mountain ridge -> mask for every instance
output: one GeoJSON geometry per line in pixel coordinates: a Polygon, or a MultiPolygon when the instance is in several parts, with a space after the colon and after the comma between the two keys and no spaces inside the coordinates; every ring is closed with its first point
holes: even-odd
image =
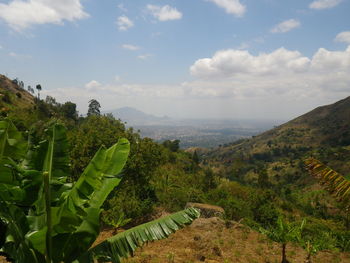
{"type": "Polygon", "coordinates": [[[253,182],[257,183],[258,174],[255,171],[260,169],[257,167],[265,167],[271,177],[278,176],[279,168],[282,174],[297,174],[307,179],[307,175],[303,168],[303,159],[309,156],[314,156],[334,168],[341,173],[347,174],[350,163],[350,96],[341,100],[331,104],[318,107],[302,115],[274,128],[248,139],[237,141],[225,146],[219,147],[203,153],[203,158],[208,162],[215,166],[229,177],[236,173],[237,168],[240,179],[250,177],[254,178],[253,182]]]}

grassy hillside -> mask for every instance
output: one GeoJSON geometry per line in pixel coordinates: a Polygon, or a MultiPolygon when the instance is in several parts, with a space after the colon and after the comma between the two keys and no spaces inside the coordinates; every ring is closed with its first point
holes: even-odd
{"type": "Polygon", "coordinates": [[[278,166],[284,163],[290,163],[290,166],[299,165],[301,160],[308,155],[314,155],[342,172],[347,173],[346,168],[350,163],[348,162],[350,155],[350,96],[333,104],[317,108],[312,111],[273,129],[247,140],[238,141],[227,146],[218,148],[206,154],[207,161],[217,166],[223,165],[229,167],[235,164],[239,166],[239,160],[246,161],[251,164],[257,165],[263,163],[271,168],[278,166]]]}
{"type": "Polygon", "coordinates": [[[20,87],[16,81],[13,81],[9,79],[3,75],[0,74],[0,103],[1,111],[6,111],[13,110],[17,108],[25,108],[32,107],[34,104],[34,96],[24,89],[20,87]]]}
{"type": "MultiPolygon", "coordinates": [[[[237,262],[246,263],[276,263],[281,261],[281,251],[280,244],[273,242],[261,234],[240,223],[231,221],[224,222],[222,219],[215,218],[201,218],[196,220],[189,227],[179,231],[165,240],[149,244],[136,252],[135,257],[122,261],[125,263],[191,263],[197,262],[226,263],[233,263],[237,262]]],[[[331,251],[323,251],[312,257],[312,262],[323,263],[333,262],[336,263],[345,263],[350,261],[350,254],[331,251]]],[[[289,262],[299,263],[304,262],[307,256],[306,252],[302,248],[289,243],[287,246],[287,253],[289,262]]],[[[108,230],[102,234],[108,235],[108,230]]]]}

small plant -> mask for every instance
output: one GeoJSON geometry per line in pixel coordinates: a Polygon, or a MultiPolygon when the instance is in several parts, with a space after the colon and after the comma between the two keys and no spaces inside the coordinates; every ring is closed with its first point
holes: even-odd
{"type": "Polygon", "coordinates": [[[175,261],[175,254],[173,253],[168,253],[166,257],[167,257],[167,263],[174,263],[175,261]]]}
{"type": "Polygon", "coordinates": [[[316,254],[319,250],[320,249],[320,245],[309,240],[305,241],[307,242],[304,242],[303,246],[307,253],[307,257],[305,261],[305,263],[312,263],[312,256],[316,254]]]}
{"type": "Polygon", "coordinates": [[[287,222],[280,216],[277,221],[277,225],[275,228],[265,229],[260,228],[260,232],[268,236],[272,240],[281,244],[281,254],[282,258],[281,263],[290,263],[287,259],[286,253],[287,243],[290,242],[295,242],[300,240],[301,238],[301,233],[303,229],[305,223],[305,219],[300,226],[296,226],[287,222]]]}
{"type": "Polygon", "coordinates": [[[126,218],[125,212],[121,211],[120,212],[116,214],[114,213],[103,213],[102,218],[103,222],[111,226],[117,230],[117,229],[122,227],[129,223],[131,220],[130,218],[126,218]]]}

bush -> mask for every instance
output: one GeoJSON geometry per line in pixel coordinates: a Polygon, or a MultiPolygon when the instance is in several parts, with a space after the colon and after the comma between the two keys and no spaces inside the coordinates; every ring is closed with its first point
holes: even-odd
{"type": "Polygon", "coordinates": [[[3,102],[10,104],[12,104],[12,100],[10,95],[9,92],[5,92],[0,95],[2,95],[1,97],[3,102]]]}

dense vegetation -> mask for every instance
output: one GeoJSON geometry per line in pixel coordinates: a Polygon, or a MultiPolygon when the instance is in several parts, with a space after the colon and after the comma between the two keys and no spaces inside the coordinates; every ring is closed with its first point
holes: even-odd
{"type": "Polygon", "coordinates": [[[67,129],[67,149],[69,165],[65,168],[69,171],[68,181],[73,183],[79,181],[85,168],[102,145],[108,148],[121,138],[126,138],[130,143],[130,153],[122,173],[123,179],[116,190],[112,191],[103,205],[102,220],[105,225],[129,227],[146,221],[156,207],[172,212],[184,209],[186,202],[198,202],[218,205],[224,208],[226,220],[238,220],[256,230],[264,233],[285,245],[288,242],[295,242],[311,251],[327,249],[350,251],[350,232],[349,213],[344,203],[335,201],[306,171],[304,161],[305,157],[312,155],[318,158],[347,175],[346,167],[349,163],[350,152],[348,136],[347,116],[337,117],[336,123],[342,132],[333,136],[327,125],[329,116],[345,109],[344,102],[334,112],[327,108],[328,115],[321,109],[325,118],[317,119],[307,115],[254,138],[235,142],[230,145],[209,151],[196,151],[188,152],[178,149],[179,141],[166,141],[160,144],[148,138],[141,138],[139,134],[111,115],[101,115],[98,102],[91,99],[87,118],[79,115],[73,102],[59,103],[52,97],[48,97],[44,100],[31,95],[15,83],[2,82],[0,104],[2,118],[10,119],[33,145],[39,144],[45,136],[45,129],[52,120],[59,120],[67,129]],[[301,226],[304,221],[302,232],[292,235],[285,234],[282,229],[296,229],[301,226]],[[11,90],[3,88],[7,85],[14,87],[19,96],[11,90]]]}

